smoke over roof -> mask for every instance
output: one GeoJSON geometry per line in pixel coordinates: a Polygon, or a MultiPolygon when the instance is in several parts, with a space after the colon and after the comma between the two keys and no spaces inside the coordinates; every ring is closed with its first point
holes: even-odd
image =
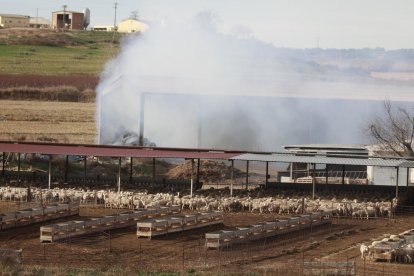
{"type": "MultiPolygon", "coordinates": [[[[139,132],[140,108],[144,108],[145,136],[159,146],[192,147],[196,146],[252,150],[279,150],[281,144],[302,143],[362,143],[361,125],[356,126],[359,117],[367,118],[379,107],[366,100],[382,100],[387,97],[396,100],[413,100],[411,86],[399,86],[396,94],[394,83],[381,85],[366,76],[365,72],[353,71],[348,68],[323,67],[309,61],[309,56],[298,56],[298,50],[281,49],[256,39],[245,31],[228,34],[218,33],[216,26],[216,17],[208,11],[195,16],[193,20],[184,24],[165,21],[152,25],[149,31],[138,36],[127,37],[122,44],[122,50],[118,56],[107,64],[98,87],[98,125],[101,143],[109,143],[126,132],[139,132]],[[365,100],[358,103],[348,101],[354,99],[365,100]],[[353,109],[355,114],[349,114],[349,109],[353,109]],[[145,104],[140,104],[145,97],[145,104]]],[[[309,54],[315,59],[322,59],[321,50],[309,54]]]]}

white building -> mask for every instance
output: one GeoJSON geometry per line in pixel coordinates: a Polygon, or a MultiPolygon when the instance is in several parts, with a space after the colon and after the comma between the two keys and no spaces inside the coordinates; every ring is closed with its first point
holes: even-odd
{"type": "MultiPolygon", "coordinates": [[[[375,185],[396,186],[398,180],[398,186],[406,186],[408,181],[408,186],[414,186],[414,169],[409,169],[402,167],[392,167],[370,166],[354,166],[351,168],[353,175],[358,175],[358,170],[362,173],[366,174],[366,184],[375,185]]],[[[299,155],[301,154],[312,155],[312,154],[341,157],[351,156],[354,157],[363,156],[365,157],[374,156],[378,149],[378,146],[374,145],[340,145],[318,144],[310,144],[306,145],[294,145],[284,146],[284,149],[288,151],[299,155]]],[[[346,174],[348,173],[348,168],[344,165],[341,173],[341,168],[335,168],[335,166],[330,166],[330,169],[337,170],[337,175],[346,174]]],[[[292,172],[290,177],[286,177],[282,178],[287,182],[293,181],[292,172]]],[[[323,174],[323,168],[319,172],[323,174]]],[[[400,160],[404,163],[404,158],[400,160]]]]}
{"type": "Polygon", "coordinates": [[[108,32],[112,32],[114,31],[114,27],[112,26],[94,26],[92,29],[92,31],[99,31],[108,32]]]}
{"type": "Polygon", "coordinates": [[[129,18],[129,19],[124,20],[119,23],[117,29],[118,32],[125,33],[145,32],[148,28],[148,25],[136,19],[129,18]]]}
{"type": "Polygon", "coordinates": [[[48,20],[44,18],[40,17],[30,17],[29,23],[31,28],[47,29],[51,27],[51,22],[48,20]]]}
{"type": "Polygon", "coordinates": [[[29,22],[29,16],[22,15],[8,14],[0,14],[0,27],[2,28],[6,28],[25,27],[29,27],[30,23],[29,22]]]}

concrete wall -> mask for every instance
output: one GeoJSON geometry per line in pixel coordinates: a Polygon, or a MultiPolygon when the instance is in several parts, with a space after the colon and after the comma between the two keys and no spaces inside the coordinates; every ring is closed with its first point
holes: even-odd
{"type": "Polygon", "coordinates": [[[28,27],[30,26],[29,21],[30,16],[22,16],[4,15],[0,15],[0,26],[4,28],[23,27],[28,27]]]}

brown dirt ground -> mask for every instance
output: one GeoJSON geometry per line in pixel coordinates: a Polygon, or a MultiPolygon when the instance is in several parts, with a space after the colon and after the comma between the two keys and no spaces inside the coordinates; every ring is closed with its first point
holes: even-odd
{"type": "Polygon", "coordinates": [[[0,140],[25,141],[34,141],[76,143],[94,143],[96,135],[95,116],[95,103],[89,103],[50,102],[42,101],[22,101],[0,100],[0,120],[3,124],[0,124],[0,140]]]}
{"type": "MultiPolygon", "coordinates": [[[[108,233],[100,233],[51,244],[40,244],[39,239],[39,227],[47,223],[33,225],[2,232],[0,236],[0,247],[23,249],[23,264],[29,267],[35,266],[46,267],[67,267],[100,268],[104,270],[110,267],[119,267],[128,271],[195,271],[207,274],[238,274],[250,272],[272,275],[294,275],[303,273],[303,262],[323,258],[330,261],[355,261],[357,275],[369,275],[408,275],[413,275],[414,268],[412,265],[366,261],[360,260],[359,243],[369,242],[374,238],[380,238],[384,233],[395,234],[414,227],[414,216],[399,217],[392,220],[379,219],[371,220],[334,219],[332,225],[305,230],[273,239],[266,239],[234,246],[220,251],[204,249],[204,233],[220,229],[276,219],[278,214],[225,213],[224,226],[218,226],[165,236],[149,240],[136,238],[135,227],[113,231],[109,242],[108,233]]],[[[80,216],[72,219],[116,213],[122,211],[92,207],[81,208],[80,216]]],[[[0,204],[0,210],[10,210],[10,204],[0,204]]]]}

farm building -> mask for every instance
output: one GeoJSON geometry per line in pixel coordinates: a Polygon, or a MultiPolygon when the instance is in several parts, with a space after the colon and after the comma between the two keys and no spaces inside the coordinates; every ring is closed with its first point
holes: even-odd
{"type": "Polygon", "coordinates": [[[84,13],[80,12],[72,11],[56,11],[52,13],[52,28],[55,29],[59,29],[63,28],[71,30],[83,30],[84,28],[85,17],[84,13]]]}
{"type": "Polygon", "coordinates": [[[23,27],[29,27],[29,16],[22,15],[8,14],[0,14],[0,27],[4,28],[23,27]]]}
{"type": "Polygon", "coordinates": [[[114,31],[114,27],[112,26],[95,26],[91,29],[94,31],[97,31],[112,32],[114,31]]]}
{"type": "Polygon", "coordinates": [[[50,28],[50,24],[51,25],[50,21],[44,18],[40,17],[30,17],[30,27],[32,28],[45,29],[50,28]]]}
{"type": "Polygon", "coordinates": [[[118,32],[125,33],[144,32],[148,29],[148,25],[142,22],[135,19],[130,18],[120,22],[118,25],[118,32]]]}
{"type": "MultiPolygon", "coordinates": [[[[328,165],[320,167],[312,167],[311,164],[295,164],[291,163],[287,171],[279,173],[281,182],[303,182],[312,181],[312,174],[324,181],[333,181],[344,182],[344,184],[351,184],[351,182],[356,182],[355,184],[391,185],[397,182],[399,186],[412,185],[414,181],[412,168],[408,173],[408,168],[399,168],[376,166],[365,166],[349,164],[345,165],[328,165]]],[[[308,156],[326,156],[335,157],[348,156],[356,157],[361,156],[361,158],[377,155],[375,151],[375,146],[355,145],[348,145],[311,144],[307,145],[294,145],[284,146],[284,149],[295,154],[302,154],[308,156]]]]}

